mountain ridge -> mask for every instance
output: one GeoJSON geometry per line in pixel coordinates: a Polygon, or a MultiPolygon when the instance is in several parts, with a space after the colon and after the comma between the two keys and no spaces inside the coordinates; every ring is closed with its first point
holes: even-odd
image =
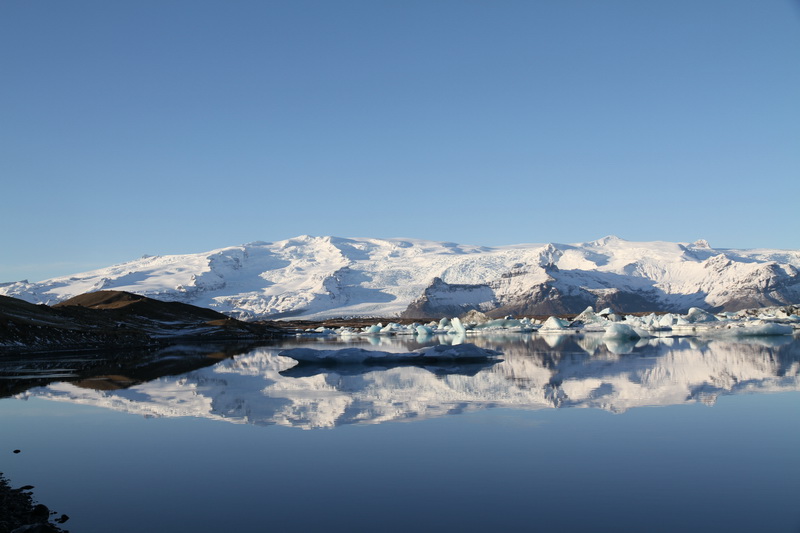
{"type": "Polygon", "coordinates": [[[414,239],[382,239],[300,236],[276,242],[259,241],[195,254],[149,256],[105,268],[35,283],[17,282],[0,284],[0,294],[51,305],[78,295],[99,290],[120,290],[168,301],[181,302],[212,309],[243,320],[294,318],[316,320],[342,316],[359,317],[370,316],[424,318],[459,315],[474,309],[493,316],[576,313],[591,305],[596,308],[611,307],[620,312],[664,311],[684,312],[693,306],[718,311],[800,303],[800,251],[759,249],[748,250],[714,249],[704,240],[687,243],[629,241],[613,236],[578,244],[545,243],[491,247],[414,239]]]}
{"type": "Polygon", "coordinates": [[[80,295],[52,306],[32,304],[17,298],[0,295],[0,348],[3,353],[43,350],[52,351],[65,351],[83,349],[144,347],[188,341],[241,341],[250,342],[279,337],[285,332],[268,324],[250,323],[239,321],[216,311],[179,302],[165,302],[123,291],[110,291],[106,290],[80,295]]]}

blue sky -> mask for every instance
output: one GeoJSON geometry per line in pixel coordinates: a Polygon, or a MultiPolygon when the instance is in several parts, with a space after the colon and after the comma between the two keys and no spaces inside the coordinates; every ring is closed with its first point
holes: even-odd
{"type": "Polygon", "coordinates": [[[155,254],[198,252],[258,240],[275,241],[303,234],[351,237],[411,237],[491,246],[529,242],[582,242],[613,234],[631,240],[709,241],[713,247],[800,249],[800,3],[787,0],[708,0],[344,1],[5,1],[0,4],[0,175],[2,179],[0,281],[45,279],[155,254]]]}

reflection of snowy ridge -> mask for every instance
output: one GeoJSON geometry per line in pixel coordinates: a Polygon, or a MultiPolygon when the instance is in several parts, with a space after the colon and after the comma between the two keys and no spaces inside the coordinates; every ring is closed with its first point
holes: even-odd
{"type": "MultiPolygon", "coordinates": [[[[751,392],[800,391],[800,340],[787,338],[784,345],[769,346],[713,340],[703,343],[681,339],[641,341],[631,354],[615,355],[603,343],[569,338],[555,351],[541,337],[519,335],[515,341],[493,341],[489,337],[475,339],[483,347],[503,350],[505,361],[472,375],[414,367],[367,370],[360,374],[321,368],[318,374],[291,378],[280,373],[294,366],[293,360],[275,355],[281,349],[260,349],[181,376],[165,377],[124,390],[104,391],[84,389],[65,383],[29,391],[23,395],[94,405],[149,416],[190,416],[263,425],[275,424],[308,428],[426,418],[493,407],[536,409],[559,407],[595,407],[617,412],[640,406],[671,405],[699,402],[712,404],[720,394],[751,392]]],[[[396,349],[407,349],[396,340],[396,349]]]]}
{"type": "Polygon", "coordinates": [[[590,304],[599,309],[608,306],[624,312],[662,310],[685,312],[690,306],[731,309],[800,303],[800,252],[771,250],[715,250],[702,241],[691,244],[659,242],[630,242],[613,237],[580,244],[531,244],[490,248],[410,239],[351,239],[303,236],[273,243],[259,242],[197,254],[149,257],[90,272],[33,283],[23,282],[0,284],[0,293],[36,303],[54,303],[82,293],[103,289],[123,290],[166,300],[175,300],[215,309],[241,318],[302,316],[309,319],[336,316],[436,316],[459,314],[470,309],[495,310],[495,314],[549,314],[581,311],[590,304]]]}

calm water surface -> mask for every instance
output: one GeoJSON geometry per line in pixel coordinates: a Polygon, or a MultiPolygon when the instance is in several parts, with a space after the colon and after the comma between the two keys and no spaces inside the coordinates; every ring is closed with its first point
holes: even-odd
{"type": "Polygon", "coordinates": [[[800,341],[787,336],[744,341],[663,339],[635,344],[606,344],[598,337],[515,335],[504,337],[469,337],[468,341],[504,352],[504,360],[497,364],[427,367],[295,367],[292,361],[277,355],[282,347],[360,345],[388,351],[406,351],[420,345],[401,338],[362,339],[348,343],[321,339],[298,340],[242,352],[177,348],[128,362],[103,363],[87,358],[40,358],[39,365],[7,360],[0,364],[7,398],[0,400],[0,468],[15,486],[32,484],[37,500],[72,517],[66,525],[72,532],[223,531],[683,531],[800,532],[800,341]]]}

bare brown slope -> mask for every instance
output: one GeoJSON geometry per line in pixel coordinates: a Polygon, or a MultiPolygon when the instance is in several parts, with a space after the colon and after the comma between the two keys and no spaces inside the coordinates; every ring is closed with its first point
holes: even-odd
{"type": "Polygon", "coordinates": [[[55,307],[78,306],[99,309],[119,308],[124,307],[132,303],[147,300],[146,297],[123,291],[97,291],[79,295],[52,306],[55,307]]]}
{"type": "Polygon", "coordinates": [[[56,309],[72,307],[82,307],[97,310],[115,310],[121,314],[134,314],[152,317],[160,316],[166,318],[182,317],[186,319],[192,319],[205,321],[227,320],[231,318],[216,311],[178,302],[166,302],[143,296],[123,291],[97,291],[76,296],[51,306],[56,309]]]}

